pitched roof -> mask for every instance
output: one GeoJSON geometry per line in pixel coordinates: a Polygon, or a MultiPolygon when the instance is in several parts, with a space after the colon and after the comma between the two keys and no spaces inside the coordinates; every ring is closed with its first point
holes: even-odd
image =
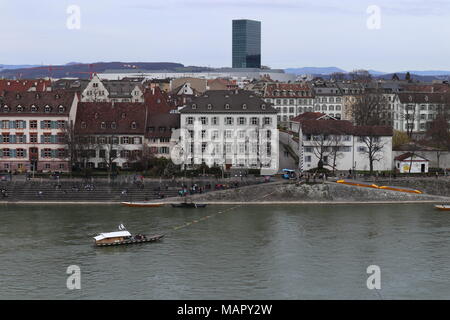
{"type": "Polygon", "coordinates": [[[47,90],[47,88],[51,88],[51,80],[41,79],[24,79],[18,80],[4,79],[0,79],[0,92],[5,91],[25,92],[30,90],[42,92],[47,90]]]}
{"type": "Polygon", "coordinates": [[[8,114],[19,114],[23,115],[30,114],[68,114],[74,100],[75,95],[74,93],[61,90],[62,91],[40,92],[35,92],[31,91],[23,92],[5,92],[5,93],[2,99],[2,108],[1,112],[5,114],[5,106],[9,107],[8,114]],[[50,110],[45,113],[45,107],[50,106],[50,110]],[[22,111],[18,111],[18,106],[22,107],[22,111]],[[59,109],[59,106],[63,106],[63,109],[59,109]],[[33,105],[36,109],[32,110],[33,105]]]}
{"type": "Polygon", "coordinates": [[[393,136],[393,128],[389,126],[355,126],[353,130],[353,134],[356,136],[393,136]]]}
{"type": "Polygon", "coordinates": [[[350,121],[342,120],[305,120],[301,122],[302,124],[302,130],[304,134],[308,134],[317,135],[321,134],[332,135],[353,135],[353,125],[350,121]]]}
{"type": "Polygon", "coordinates": [[[162,114],[156,114],[150,115],[147,124],[146,137],[152,138],[171,137],[172,129],[178,129],[180,126],[180,115],[172,113],[173,114],[167,113],[162,114]]]}
{"type": "Polygon", "coordinates": [[[272,107],[270,103],[267,103],[258,96],[256,96],[254,92],[243,90],[236,90],[232,91],[226,90],[216,90],[218,91],[211,90],[198,97],[194,97],[190,103],[180,110],[180,113],[253,113],[266,114],[264,113],[276,114],[277,110],[272,107]]]}
{"type": "Polygon", "coordinates": [[[407,92],[403,92],[398,94],[401,103],[421,103],[425,104],[430,103],[436,103],[436,104],[449,102],[450,100],[450,96],[442,93],[429,93],[407,92]]]}
{"type": "Polygon", "coordinates": [[[264,93],[264,97],[281,97],[302,98],[313,98],[313,91],[308,84],[304,83],[270,83],[266,85],[264,93]]]}
{"type": "MultiPolygon", "coordinates": [[[[416,154],[409,152],[408,152],[394,158],[394,160],[401,161],[403,161],[411,157],[415,158],[419,158],[423,160],[421,161],[429,161],[429,160],[416,154]]],[[[412,160],[416,162],[419,161],[421,160],[412,160]]]]}
{"type": "MultiPolygon", "coordinates": [[[[305,112],[289,120],[292,122],[298,122],[306,120],[318,120],[322,118],[327,116],[326,114],[319,112],[305,112]]],[[[334,119],[333,117],[332,119],[334,119]]]]}
{"type": "Polygon", "coordinates": [[[143,135],[145,132],[145,127],[147,110],[147,106],[143,103],[121,103],[99,102],[84,102],[78,104],[75,128],[75,132],[79,134],[130,134],[143,135]],[[102,123],[104,123],[104,128],[102,128],[102,123]]]}

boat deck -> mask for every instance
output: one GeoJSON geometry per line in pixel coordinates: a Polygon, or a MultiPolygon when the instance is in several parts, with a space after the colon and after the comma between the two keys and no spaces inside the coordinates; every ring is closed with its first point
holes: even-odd
{"type": "Polygon", "coordinates": [[[137,239],[120,241],[111,243],[96,244],[94,245],[98,247],[113,246],[121,245],[134,244],[142,243],[155,242],[160,240],[165,236],[163,235],[154,235],[156,236],[147,237],[144,239],[137,239]]]}

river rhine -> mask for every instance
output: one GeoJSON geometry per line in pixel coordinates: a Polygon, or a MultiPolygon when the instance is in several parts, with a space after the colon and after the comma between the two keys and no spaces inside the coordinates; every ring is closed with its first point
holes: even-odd
{"type": "Polygon", "coordinates": [[[2,206],[0,216],[0,299],[440,299],[450,299],[450,214],[433,210],[432,205],[409,205],[403,205],[251,206],[234,208],[223,206],[211,206],[201,209],[143,208],[128,208],[116,206],[2,206]],[[172,230],[162,242],[117,247],[95,248],[92,244],[92,236],[99,232],[114,231],[121,222],[133,233],[153,234],[172,230]],[[71,265],[78,265],[81,270],[81,290],[68,290],[66,286],[66,268],[71,265]],[[366,287],[367,274],[366,270],[372,264],[381,268],[381,289],[378,293],[366,287]],[[173,228],[208,215],[214,215],[176,231],[173,228]]]}

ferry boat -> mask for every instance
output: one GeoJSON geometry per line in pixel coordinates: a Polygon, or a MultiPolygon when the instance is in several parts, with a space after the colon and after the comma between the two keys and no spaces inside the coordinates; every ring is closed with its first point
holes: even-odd
{"type": "Polygon", "coordinates": [[[442,211],[450,211],[450,205],[435,205],[435,207],[434,205],[435,209],[442,211]]]}
{"type": "Polygon", "coordinates": [[[184,202],[182,203],[171,203],[172,207],[177,208],[205,208],[206,206],[206,204],[201,204],[189,202],[184,202]]]}
{"type": "Polygon", "coordinates": [[[119,245],[134,244],[152,242],[158,241],[162,239],[165,235],[157,235],[149,236],[142,234],[133,235],[125,229],[122,223],[119,227],[119,231],[112,232],[106,233],[101,233],[94,237],[94,246],[114,246],[119,245]]]}
{"type": "Polygon", "coordinates": [[[164,206],[164,203],[160,203],[142,202],[121,202],[122,205],[130,207],[160,207],[164,206]]]}

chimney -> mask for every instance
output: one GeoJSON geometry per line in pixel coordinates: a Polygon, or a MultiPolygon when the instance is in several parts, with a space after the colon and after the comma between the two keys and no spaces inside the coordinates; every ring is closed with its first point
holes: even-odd
{"type": "Polygon", "coordinates": [[[152,95],[155,95],[155,89],[153,86],[151,89],[152,93],[152,95]]]}

